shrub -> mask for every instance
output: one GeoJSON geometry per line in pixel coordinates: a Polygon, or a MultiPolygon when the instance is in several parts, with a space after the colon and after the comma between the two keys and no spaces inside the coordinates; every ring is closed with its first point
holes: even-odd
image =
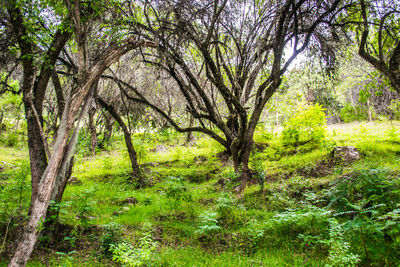
{"type": "Polygon", "coordinates": [[[390,106],[389,104],[388,108],[391,112],[393,115],[392,114],[393,119],[400,119],[400,99],[393,99],[392,101],[391,99],[390,106]]]}
{"type": "Polygon", "coordinates": [[[133,142],[134,149],[135,149],[139,165],[140,164],[144,164],[142,163],[149,159],[149,151],[148,147],[144,142],[144,141],[139,139],[135,139],[133,142]]]}
{"type": "Polygon", "coordinates": [[[346,123],[354,121],[359,121],[366,120],[367,118],[367,114],[359,107],[354,108],[350,103],[346,103],[340,112],[340,118],[346,123]]]}
{"type": "Polygon", "coordinates": [[[361,169],[340,178],[334,182],[332,189],[327,192],[328,201],[330,202],[329,206],[336,208],[340,212],[345,212],[354,209],[354,205],[368,205],[365,207],[370,207],[383,204],[382,208],[387,210],[395,208],[400,201],[400,197],[398,193],[399,186],[395,179],[389,179],[390,170],[383,168],[372,168],[370,169],[361,169]]]}
{"type": "Polygon", "coordinates": [[[111,250],[110,250],[112,246],[118,244],[121,240],[122,231],[122,227],[121,225],[117,223],[112,222],[102,226],[103,230],[103,233],[101,239],[101,243],[104,253],[107,254],[111,252],[111,250]]]}
{"type": "Polygon", "coordinates": [[[224,225],[227,225],[232,224],[235,220],[235,214],[233,211],[235,202],[235,198],[230,194],[225,192],[224,191],[218,199],[217,198],[217,203],[216,208],[219,215],[219,218],[224,225]]]}
{"type": "Polygon", "coordinates": [[[165,192],[167,196],[168,197],[174,199],[173,206],[176,210],[178,204],[183,201],[187,201],[191,200],[191,196],[188,192],[188,188],[187,181],[186,183],[183,179],[176,177],[169,177],[166,183],[165,192]]]}
{"type": "Polygon", "coordinates": [[[217,219],[218,213],[216,212],[210,211],[206,211],[199,215],[199,224],[197,228],[196,233],[203,235],[206,235],[214,233],[221,229],[222,228],[216,224],[218,224],[218,220],[217,219]]]}
{"type": "Polygon", "coordinates": [[[334,219],[329,219],[330,225],[329,234],[330,238],[326,242],[329,246],[329,257],[328,255],[329,264],[326,265],[327,267],[332,266],[356,266],[360,260],[359,255],[350,252],[350,244],[344,240],[344,231],[339,223],[334,219]]]}
{"type": "Polygon", "coordinates": [[[137,246],[133,246],[133,245],[127,242],[121,242],[116,245],[112,244],[110,249],[113,254],[113,260],[121,264],[129,266],[148,266],[154,259],[154,253],[157,245],[155,241],[151,237],[151,232],[145,232],[139,240],[137,246]]]}
{"type": "Polygon", "coordinates": [[[253,219],[248,222],[247,222],[244,234],[245,239],[242,245],[244,249],[247,254],[252,254],[256,252],[257,252],[257,250],[261,248],[262,241],[264,240],[265,224],[260,222],[255,219],[253,219]]]}
{"type": "Polygon", "coordinates": [[[95,207],[96,201],[93,200],[95,195],[96,187],[91,187],[93,188],[86,189],[76,194],[73,194],[76,199],[74,202],[76,210],[78,213],[77,218],[79,218],[80,224],[81,224],[83,228],[88,228],[90,225],[90,217],[95,211],[95,207]]]}
{"type": "Polygon", "coordinates": [[[302,106],[298,108],[298,109],[294,116],[289,119],[286,123],[284,129],[282,133],[282,141],[285,146],[296,146],[307,143],[311,142],[315,143],[319,143],[324,140],[326,131],[325,127],[326,123],[326,116],[324,110],[320,104],[316,104],[314,105],[302,106]]]}

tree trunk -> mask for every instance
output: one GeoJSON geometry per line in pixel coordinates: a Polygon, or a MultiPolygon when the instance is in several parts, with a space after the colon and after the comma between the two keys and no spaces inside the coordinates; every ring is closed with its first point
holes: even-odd
{"type": "Polygon", "coordinates": [[[91,107],[89,111],[89,129],[91,136],[91,153],[94,158],[95,154],[95,150],[97,146],[97,138],[96,127],[94,123],[94,117],[96,110],[94,107],[91,107]]]}
{"type": "MultiPolygon", "coordinates": [[[[188,145],[190,145],[193,141],[194,139],[192,130],[191,132],[190,130],[187,134],[186,140],[185,144],[188,145]]],[[[192,127],[194,122],[194,119],[192,115],[188,115],[190,116],[189,127],[192,127]]]]}
{"type": "Polygon", "coordinates": [[[70,134],[73,129],[74,122],[79,109],[80,103],[79,99],[74,103],[67,101],[64,113],[59,127],[59,131],[53,152],[51,156],[48,164],[38,185],[38,191],[36,197],[31,201],[30,211],[31,211],[29,220],[26,224],[15,253],[8,266],[10,267],[19,266],[25,266],[32,252],[40,233],[40,227],[44,225],[46,217],[47,210],[59,177],[62,177],[62,172],[65,168],[71,157],[76,143],[74,138],[79,130],[80,121],[87,107],[90,95],[87,95],[85,104],[82,108],[81,114],[76,125],[73,135],[70,141],[69,140],[70,134]]]}
{"type": "MultiPolygon", "coordinates": [[[[101,97],[97,96],[96,98],[102,107],[104,107],[110,114],[118,123],[124,134],[124,137],[128,153],[130,158],[132,169],[132,178],[134,177],[138,177],[140,176],[140,172],[139,165],[137,159],[137,155],[132,143],[131,136],[129,131],[126,125],[113,106],[105,102],[101,97]]],[[[143,181],[139,181],[140,183],[143,181]]]]}
{"type": "Polygon", "coordinates": [[[58,232],[58,228],[59,224],[58,223],[60,208],[60,204],[68,181],[71,176],[74,162],[74,158],[73,156],[65,167],[65,171],[61,170],[59,175],[58,175],[52,195],[51,200],[54,202],[49,204],[53,206],[47,210],[46,218],[47,218],[45,227],[46,226],[45,230],[47,234],[54,237],[58,232]]]}
{"type": "Polygon", "coordinates": [[[3,125],[4,112],[2,111],[0,115],[0,137],[2,135],[3,125]]]}
{"type": "MultiPolygon", "coordinates": [[[[28,142],[30,163],[31,173],[31,187],[32,191],[31,196],[31,202],[33,202],[37,197],[39,189],[38,189],[41,178],[47,166],[47,158],[44,141],[41,137],[40,128],[36,119],[34,115],[34,108],[32,101],[28,100],[29,96],[26,96],[24,92],[24,98],[25,114],[27,122],[27,128],[28,142]]],[[[32,213],[30,209],[28,214],[32,213]]]]}
{"type": "Polygon", "coordinates": [[[372,114],[371,106],[370,101],[368,98],[367,100],[368,114],[369,122],[372,122],[373,121],[372,114]]]}

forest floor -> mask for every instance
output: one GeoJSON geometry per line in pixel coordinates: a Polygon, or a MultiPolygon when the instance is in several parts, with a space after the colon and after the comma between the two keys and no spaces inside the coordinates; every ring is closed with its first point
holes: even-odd
{"type": "MultiPolygon", "coordinates": [[[[255,136],[256,143],[264,143],[252,155],[252,168],[256,171],[242,197],[238,198],[234,190],[238,183],[230,162],[222,153],[222,148],[212,140],[197,137],[191,146],[182,146],[185,136],[174,134],[141,134],[135,136],[135,143],[142,168],[144,183],[129,179],[129,161],[121,139],[108,151],[99,151],[95,157],[84,156],[83,145],[79,148],[71,180],[66,189],[60,208],[60,216],[56,234],[44,232],[28,266],[90,266],[117,265],[124,262],[128,265],[178,266],[334,266],[338,262],[356,262],[360,265],[397,266],[399,259],[400,238],[393,225],[385,226],[389,222],[399,225],[400,171],[400,122],[374,122],[345,124],[329,126],[326,140],[317,147],[283,148],[279,134],[260,129],[255,136]],[[335,146],[354,146],[361,152],[361,159],[347,163],[332,161],[331,152],[335,146]]],[[[0,266],[5,266],[18,223],[24,219],[29,205],[30,182],[26,171],[27,147],[7,147],[0,144],[0,266]]]]}

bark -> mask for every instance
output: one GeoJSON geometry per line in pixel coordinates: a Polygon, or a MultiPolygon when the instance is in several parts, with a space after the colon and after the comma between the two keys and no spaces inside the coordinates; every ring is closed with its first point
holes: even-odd
{"type": "Polygon", "coordinates": [[[392,85],[395,90],[400,94],[400,43],[399,39],[396,39],[396,46],[391,53],[392,54],[388,53],[388,55],[383,55],[382,42],[382,35],[384,30],[383,26],[386,18],[390,15],[392,11],[390,11],[384,15],[381,19],[380,26],[378,30],[379,36],[378,44],[379,46],[379,52],[377,57],[372,54],[367,50],[367,46],[369,33],[369,29],[370,25],[368,20],[367,11],[367,7],[364,0],[360,1],[362,20],[363,18],[363,26],[364,28],[362,34],[358,52],[361,57],[369,63],[376,69],[381,72],[384,76],[388,78],[392,85]],[[385,57],[387,59],[385,62],[385,57]]]}
{"type": "Polygon", "coordinates": [[[111,139],[113,131],[114,120],[112,117],[110,118],[106,115],[104,115],[105,121],[105,129],[103,133],[103,137],[100,143],[98,144],[99,148],[105,148],[106,143],[109,143],[111,139]]]}
{"type": "Polygon", "coordinates": [[[61,50],[71,35],[66,31],[57,31],[54,36],[53,40],[46,54],[46,61],[41,64],[40,71],[40,75],[36,75],[38,71],[32,56],[35,52],[36,46],[27,36],[27,31],[24,25],[24,20],[23,16],[18,8],[12,4],[6,3],[7,10],[10,15],[10,21],[21,51],[21,59],[23,70],[23,80],[22,84],[23,100],[25,111],[25,115],[27,122],[27,131],[31,173],[31,186],[32,190],[31,199],[31,203],[37,197],[40,179],[44,172],[47,165],[48,158],[46,154],[46,141],[43,137],[42,125],[43,121],[42,114],[42,107],[45,93],[52,69],[61,50]]]}
{"type": "Polygon", "coordinates": [[[3,127],[4,112],[2,111],[0,114],[0,137],[2,135],[3,127]]]}
{"type": "MultiPolygon", "coordinates": [[[[193,141],[194,139],[192,130],[191,132],[190,130],[187,134],[186,140],[185,144],[188,145],[190,145],[193,141]]],[[[194,117],[189,114],[190,117],[189,122],[189,127],[192,127],[194,123],[194,117]]]]}
{"type": "Polygon", "coordinates": [[[371,106],[370,101],[371,100],[367,99],[368,114],[369,123],[370,122],[374,121],[373,120],[372,115],[372,110],[371,106]]]}
{"type": "MultiPolygon", "coordinates": [[[[52,155],[39,183],[37,196],[32,200],[30,208],[31,212],[29,220],[26,224],[15,253],[8,266],[25,266],[36,243],[40,232],[37,227],[45,221],[48,206],[55,187],[56,180],[64,166],[68,163],[68,158],[72,155],[74,148],[73,137],[70,141],[70,135],[74,128],[74,123],[82,103],[86,101],[85,107],[89,100],[89,93],[94,83],[98,81],[103,72],[113,63],[123,55],[140,46],[154,46],[154,43],[150,43],[143,41],[138,41],[132,38],[127,40],[120,45],[115,44],[111,44],[102,55],[90,69],[79,68],[80,72],[77,75],[77,86],[65,102],[65,106],[52,155]]],[[[76,135],[79,127],[79,122],[75,128],[76,135]]]]}
{"type": "Polygon", "coordinates": [[[91,153],[94,158],[95,154],[95,150],[97,146],[97,138],[96,127],[94,123],[94,117],[96,110],[95,108],[91,107],[89,111],[89,129],[91,136],[91,153]]]}
{"type": "Polygon", "coordinates": [[[130,158],[132,170],[132,178],[135,177],[139,177],[140,175],[140,171],[139,164],[138,164],[136,152],[132,143],[131,136],[129,131],[126,125],[115,109],[111,104],[109,104],[104,100],[101,97],[97,96],[96,98],[100,105],[109,112],[112,117],[117,121],[124,134],[125,143],[127,148],[128,153],[130,158]]]}

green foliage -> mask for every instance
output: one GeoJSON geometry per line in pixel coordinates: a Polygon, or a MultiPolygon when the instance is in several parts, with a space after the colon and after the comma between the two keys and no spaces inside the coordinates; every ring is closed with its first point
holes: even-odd
{"type": "Polygon", "coordinates": [[[254,175],[258,182],[260,186],[260,191],[262,192],[264,191],[264,187],[266,176],[266,172],[265,174],[264,168],[260,159],[256,157],[254,161],[252,163],[254,172],[255,170],[255,175],[254,175]]]}
{"type": "Polygon", "coordinates": [[[338,212],[335,216],[344,221],[343,228],[354,245],[354,250],[358,250],[360,255],[362,255],[361,259],[364,264],[368,264],[372,261],[377,262],[381,260],[383,254],[391,255],[400,249],[397,247],[399,235],[397,227],[392,228],[398,220],[398,215],[396,219],[396,209],[400,203],[399,184],[396,178],[391,177],[390,170],[380,168],[378,169],[365,169],[357,170],[335,182],[333,187],[327,192],[326,196],[329,200],[328,207],[335,208],[338,212]],[[392,240],[391,244],[385,243],[385,235],[391,236],[392,240]],[[394,215],[392,218],[388,214],[394,215]]]}
{"type": "Polygon", "coordinates": [[[386,131],[386,137],[388,138],[389,142],[395,143],[399,143],[400,145],[400,132],[396,127],[392,126],[389,130],[386,131]]]}
{"type": "Polygon", "coordinates": [[[262,249],[261,243],[266,240],[265,239],[264,235],[265,229],[265,224],[260,222],[256,219],[251,219],[253,220],[248,221],[244,232],[245,239],[243,243],[242,242],[242,247],[245,251],[246,253],[251,255],[252,254],[256,253],[261,247],[262,249]]]}
{"type": "Polygon", "coordinates": [[[284,212],[275,214],[274,217],[267,221],[266,228],[267,226],[267,231],[271,231],[278,235],[287,235],[291,236],[296,237],[300,234],[303,235],[299,237],[310,235],[315,237],[322,238],[328,228],[328,220],[331,214],[331,211],[311,205],[307,205],[306,207],[299,209],[288,209],[284,212]]]}
{"type": "Polygon", "coordinates": [[[75,194],[75,198],[80,201],[74,201],[76,211],[78,212],[77,217],[79,221],[83,228],[88,228],[90,225],[90,217],[95,211],[95,207],[96,202],[94,199],[96,188],[92,187],[93,188],[85,189],[81,192],[77,194],[75,194]]]}
{"type": "Polygon", "coordinates": [[[350,103],[346,103],[340,112],[340,118],[344,121],[342,122],[348,123],[354,121],[359,121],[366,120],[367,118],[367,114],[359,107],[354,108],[350,103]]]}
{"type": "Polygon", "coordinates": [[[216,212],[212,212],[214,211],[207,210],[199,215],[199,222],[197,228],[196,233],[203,235],[208,235],[213,234],[219,231],[221,228],[218,224],[218,219],[217,221],[218,213],[216,212]]]}
{"type": "Polygon", "coordinates": [[[164,189],[167,197],[173,199],[173,208],[177,208],[178,204],[182,202],[183,201],[189,201],[191,200],[191,196],[188,191],[188,184],[182,179],[178,177],[169,177],[167,181],[164,189]]]}
{"type": "Polygon", "coordinates": [[[116,244],[111,244],[110,249],[113,255],[113,260],[118,263],[129,266],[146,266],[150,264],[154,260],[155,252],[157,245],[155,241],[151,238],[151,232],[144,232],[138,241],[138,244],[135,246],[127,242],[123,242],[116,244]]]}
{"type": "Polygon", "coordinates": [[[144,163],[149,157],[149,149],[146,143],[142,140],[138,139],[134,139],[133,144],[137,157],[139,165],[140,164],[144,163]]]}
{"type": "Polygon", "coordinates": [[[378,218],[378,221],[382,222],[381,229],[384,233],[390,237],[393,242],[392,245],[394,251],[400,252],[400,205],[397,206],[399,207],[383,215],[378,218]]]}
{"type": "MultiPolygon", "coordinates": [[[[82,185],[67,186],[60,214],[60,221],[64,235],[52,240],[51,244],[61,251],[78,251],[70,255],[49,253],[39,265],[47,263],[69,266],[140,264],[144,266],[173,266],[177,265],[210,266],[216,265],[241,266],[265,265],[318,266],[377,266],[395,266],[400,259],[400,224],[398,152],[400,148],[391,138],[393,129],[397,129],[397,122],[378,123],[374,125],[364,124],[360,127],[352,125],[336,125],[328,140],[339,145],[354,145],[367,156],[348,166],[331,166],[327,173],[314,177],[306,174],[322,169],[332,145],[323,143],[320,148],[304,154],[299,148],[296,154],[287,153],[278,140],[272,139],[263,152],[256,151],[251,157],[251,167],[255,172],[253,178],[257,178],[263,172],[269,175],[264,184],[264,192],[260,192],[258,184],[248,184],[242,199],[232,193],[237,176],[230,166],[223,166],[216,157],[202,157],[209,154],[209,142],[202,139],[202,147],[190,146],[190,157],[183,153],[178,161],[171,161],[175,151],[160,154],[148,152],[154,164],[148,165],[149,175],[154,176],[154,186],[135,190],[121,183],[127,177],[122,167],[129,166],[129,159],[123,157],[121,152],[102,153],[94,158],[78,159],[73,173],[82,181],[82,185]],[[152,251],[149,262],[143,259],[147,252],[141,252],[140,232],[150,232],[140,227],[146,220],[155,223],[152,240],[161,240],[157,249],[152,251]],[[197,181],[213,170],[217,170],[215,176],[208,176],[202,183],[192,184],[186,181],[197,181]],[[135,197],[139,202],[132,206],[122,202],[129,197],[135,197]],[[113,255],[112,248],[118,248],[114,264],[110,262],[113,255]],[[106,166],[111,154],[113,162],[110,169],[106,166]],[[224,184],[217,182],[224,177],[224,184]],[[108,179],[97,179],[106,175],[108,179]],[[380,165],[388,167],[371,168],[380,165]],[[172,175],[181,178],[167,178],[172,175]]],[[[17,176],[20,166],[3,165],[2,161],[11,162],[27,152],[7,147],[0,147],[0,165],[4,167],[4,172],[0,172],[0,231],[4,229],[9,220],[8,211],[16,210],[10,223],[10,233],[4,246],[7,250],[13,238],[12,234],[25,217],[18,219],[19,214],[26,214],[29,202],[29,179],[24,180],[22,198],[23,208],[17,210],[19,195],[17,176]]]]}
{"type": "Polygon", "coordinates": [[[103,170],[108,171],[106,170],[111,170],[113,167],[113,158],[109,155],[108,155],[102,158],[102,166],[103,170]]]}
{"type": "Polygon", "coordinates": [[[0,183],[0,224],[6,224],[7,221],[12,219],[17,216],[21,216],[29,203],[29,189],[30,187],[28,179],[30,175],[30,168],[28,160],[19,160],[15,169],[5,172],[0,172],[0,180],[6,180],[0,183]]]}
{"type": "MultiPolygon", "coordinates": [[[[21,95],[15,93],[7,92],[0,95],[0,134],[0,141],[10,147],[15,147],[18,143],[20,136],[25,136],[26,128],[26,123],[20,121],[23,115],[23,110],[22,99],[21,95]]],[[[18,81],[11,79],[10,85],[16,93],[19,89],[18,81]]],[[[2,80],[1,76],[0,80],[2,80]]]]}
{"type": "Polygon", "coordinates": [[[218,197],[217,201],[216,209],[217,213],[218,211],[220,222],[226,226],[231,225],[235,222],[235,213],[233,212],[235,205],[235,198],[232,194],[225,192],[224,192],[218,197]]]}
{"type": "Polygon", "coordinates": [[[119,224],[114,222],[109,223],[102,226],[103,232],[102,236],[101,237],[101,245],[103,250],[105,254],[107,254],[111,252],[111,247],[121,242],[122,238],[122,225],[119,224]]]}
{"type": "Polygon", "coordinates": [[[327,197],[329,200],[329,206],[332,206],[340,212],[346,212],[354,209],[358,205],[369,207],[381,205],[380,209],[392,209],[396,207],[397,203],[400,203],[400,195],[398,194],[399,186],[395,179],[390,179],[390,170],[383,168],[374,168],[370,169],[365,169],[357,170],[350,174],[340,178],[334,182],[332,189],[327,192],[327,197]]]}
{"type": "Polygon", "coordinates": [[[393,115],[393,119],[398,119],[399,121],[400,117],[400,99],[393,99],[393,101],[392,99],[388,108],[392,113],[393,115]]]}
{"type": "Polygon", "coordinates": [[[329,220],[330,225],[329,232],[329,238],[326,242],[329,246],[329,257],[328,255],[329,264],[325,265],[327,267],[339,266],[343,267],[352,266],[356,266],[360,261],[359,255],[350,252],[350,244],[346,241],[344,237],[345,233],[341,225],[334,218],[329,220]]]}
{"type": "Polygon", "coordinates": [[[318,143],[322,142],[325,137],[325,133],[326,117],[324,110],[321,105],[317,104],[313,105],[305,106],[300,106],[297,111],[295,115],[286,122],[285,127],[282,133],[282,141],[284,145],[289,146],[295,146],[306,143],[310,142],[314,143],[318,143]]]}
{"type": "Polygon", "coordinates": [[[176,132],[173,128],[162,128],[157,134],[157,140],[162,143],[165,143],[170,142],[173,140],[179,139],[178,138],[178,134],[180,133],[176,132]]]}

